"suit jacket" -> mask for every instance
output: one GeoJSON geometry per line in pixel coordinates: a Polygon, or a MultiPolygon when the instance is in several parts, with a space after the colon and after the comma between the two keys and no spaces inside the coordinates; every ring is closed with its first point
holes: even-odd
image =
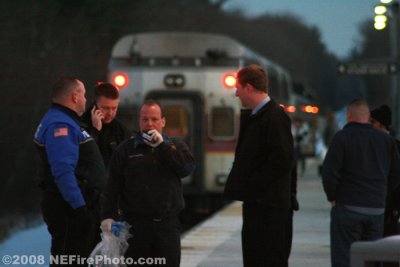
{"type": "Polygon", "coordinates": [[[291,120],[285,112],[272,98],[268,103],[261,108],[256,114],[252,115],[250,110],[242,110],[240,122],[240,131],[233,166],[228,178],[225,188],[225,196],[232,199],[244,201],[258,202],[272,207],[283,208],[289,208],[291,195],[291,175],[293,156],[293,138],[291,132],[291,120]]]}

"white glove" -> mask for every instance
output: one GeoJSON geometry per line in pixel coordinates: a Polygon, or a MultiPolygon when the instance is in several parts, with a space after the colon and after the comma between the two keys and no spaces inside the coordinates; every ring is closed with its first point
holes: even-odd
{"type": "Polygon", "coordinates": [[[152,141],[150,142],[144,139],[144,142],[148,145],[154,148],[161,144],[164,141],[162,135],[155,129],[148,131],[148,134],[152,137],[152,141]]]}
{"type": "Polygon", "coordinates": [[[106,218],[108,219],[105,219],[101,222],[101,226],[100,227],[103,232],[111,232],[112,228],[112,224],[114,221],[114,220],[110,218],[106,218]]]}

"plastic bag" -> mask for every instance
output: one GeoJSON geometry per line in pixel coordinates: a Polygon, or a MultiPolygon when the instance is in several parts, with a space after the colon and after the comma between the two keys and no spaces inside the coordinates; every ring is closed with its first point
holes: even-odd
{"type": "Polygon", "coordinates": [[[127,241],[131,236],[129,230],[131,226],[125,222],[114,222],[112,232],[102,232],[101,237],[102,241],[97,244],[95,248],[92,252],[89,257],[90,261],[89,267],[125,267],[123,257],[129,245],[127,241]]]}

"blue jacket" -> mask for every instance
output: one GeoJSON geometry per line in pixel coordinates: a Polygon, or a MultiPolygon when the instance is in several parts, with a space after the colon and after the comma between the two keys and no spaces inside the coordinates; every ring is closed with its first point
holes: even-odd
{"type": "Polygon", "coordinates": [[[42,185],[46,191],[52,191],[59,192],[67,203],[74,209],[85,205],[89,192],[102,192],[105,182],[105,169],[102,157],[96,144],[92,137],[79,125],[77,114],[71,110],[61,105],[53,104],[41,121],[37,129],[34,137],[34,141],[41,157],[44,169],[42,180],[42,185]]]}
{"type": "Polygon", "coordinates": [[[387,191],[387,188],[394,188],[400,183],[400,166],[399,155],[394,138],[387,134],[374,128],[371,124],[351,122],[349,123],[333,137],[323,164],[322,174],[323,186],[329,201],[335,200],[337,204],[371,208],[384,208],[387,191]]]}

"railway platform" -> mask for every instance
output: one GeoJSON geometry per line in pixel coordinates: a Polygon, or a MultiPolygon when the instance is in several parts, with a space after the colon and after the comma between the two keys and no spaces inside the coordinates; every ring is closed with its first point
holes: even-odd
{"type": "MultiPolygon", "coordinates": [[[[300,210],[294,213],[294,225],[292,251],[289,262],[289,267],[304,267],[308,266],[319,267],[323,267],[330,266],[329,239],[330,205],[326,199],[322,186],[321,178],[318,174],[318,160],[308,159],[306,171],[304,175],[298,177],[298,197],[300,205],[300,210]]],[[[234,202],[215,214],[207,220],[193,228],[182,237],[182,254],[181,267],[237,267],[242,266],[241,239],[240,237],[241,233],[242,219],[241,214],[241,202],[234,202]]]]}

